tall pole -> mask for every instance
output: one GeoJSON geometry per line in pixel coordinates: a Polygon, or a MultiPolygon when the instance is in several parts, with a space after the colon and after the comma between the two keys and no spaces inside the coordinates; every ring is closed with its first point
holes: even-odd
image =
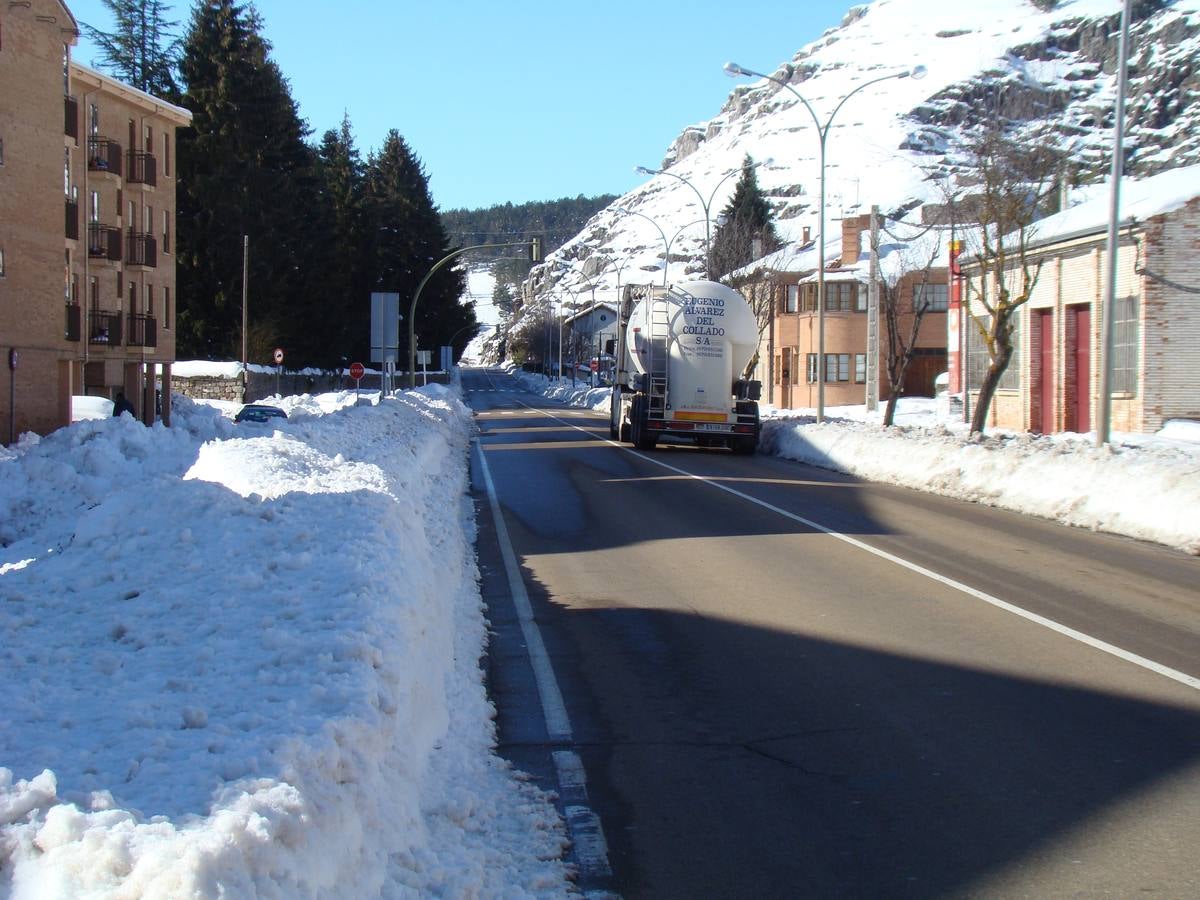
{"type": "Polygon", "coordinates": [[[1118,85],[1114,121],[1114,146],[1112,155],[1110,210],[1107,239],[1107,286],[1102,314],[1100,375],[1096,437],[1096,446],[1102,446],[1110,441],[1111,419],[1111,379],[1113,340],[1113,327],[1116,296],[1116,282],[1118,271],[1118,233],[1121,179],[1123,170],[1123,156],[1124,109],[1127,83],[1126,61],[1128,41],[1131,0],[1124,0],[1121,19],[1121,31],[1118,50],[1118,85]]]}
{"type": "Polygon", "coordinates": [[[242,374],[242,402],[245,403],[248,395],[248,271],[249,237],[247,233],[243,238],[242,316],[242,343],[241,352],[242,374]]]}
{"type": "MultiPolygon", "coordinates": [[[[924,66],[918,65],[909,70],[893,73],[866,81],[844,96],[822,124],[814,109],[800,93],[786,81],[776,77],[747,69],[735,63],[725,63],[724,70],[730,77],[747,76],[768,80],[789,91],[803,104],[812,119],[819,138],[820,201],[818,239],[818,340],[817,377],[818,391],[817,422],[824,421],[825,347],[824,335],[825,301],[825,248],[826,144],[828,134],[837,113],[852,96],[870,85],[895,78],[922,78],[926,71],[924,66]]],[[[799,352],[800,329],[800,303],[797,307],[797,357],[799,352]]]]}

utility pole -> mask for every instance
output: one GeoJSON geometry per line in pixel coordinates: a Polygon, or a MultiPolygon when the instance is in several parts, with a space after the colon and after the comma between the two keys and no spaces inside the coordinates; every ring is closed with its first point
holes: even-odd
{"type": "Polygon", "coordinates": [[[242,345],[241,352],[242,374],[242,402],[245,404],[248,394],[248,276],[249,238],[248,233],[243,240],[243,268],[242,291],[242,345]]]}

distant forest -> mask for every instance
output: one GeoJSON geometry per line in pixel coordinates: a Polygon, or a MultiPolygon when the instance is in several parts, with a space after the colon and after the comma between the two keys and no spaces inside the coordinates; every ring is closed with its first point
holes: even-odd
{"type": "MultiPolygon", "coordinates": [[[[537,236],[544,240],[544,252],[548,254],[579,233],[587,221],[596,213],[616,200],[616,195],[603,195],[589,198],[581,196],[550,201],[536,201],[515,205],[511,202],[477,210],[457,209],[441,212],[443,227],[451,241],[462,246],[514,242],[537,236]]],[[[496,255],[506,255],[512,252],[497,250],[496,255]]]]}

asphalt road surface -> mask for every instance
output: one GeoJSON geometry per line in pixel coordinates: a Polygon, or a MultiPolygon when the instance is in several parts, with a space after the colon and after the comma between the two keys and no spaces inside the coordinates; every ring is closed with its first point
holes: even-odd
{"type": "Polygon", "coordinates": [[[499,371],[467,370],[462,381],[481,433],[472,464],[480,524],[479,555],[493,636],[487,666],[504,755],[563,800],[585,891],[636,897],[1198,897],[1200,889],[1200,561],[1175,551],[832,473],[778,459],[668,446],[643,455],[608,441],[607,418],[535,397],[499,371]]]}

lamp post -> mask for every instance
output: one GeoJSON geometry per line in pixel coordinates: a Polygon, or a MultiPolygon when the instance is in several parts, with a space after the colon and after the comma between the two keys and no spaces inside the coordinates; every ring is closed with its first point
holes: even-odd
{"type": "Polygon", "coordinates": [[[663,269],[663,286],[668,285],[668,270],[670,259],[670,250],[672,245],[684,230],[702,222],[707,223],[707,218],[689,223],[681,228],[668,240],[665,233],[654,219],[641,213],[617,206],[616,211],[621,214],[638,216],[650,222],[658,231],[663,241],[665,250],[663,269]]]}
{"type": "MultiPolygon", "coordinates": [[[[706,278],[711,280],[710,260],[711,242],[711,205],[719,188],[731,177],[741,171],[740,167],[736,168],[725,174],[716,184],[706,200],[698,188],[688,179],[675,173],[662,169],[655,169],[643,166],[636,166],[635,171],[640,174],[651,175],[666,175],[682,182],[696,193],[705,216],[706,231],[705,238],[705,272],[706,278]]],[[[754,163],[749,168],[754,168],[771,163],[773,159],[769,159],[754,163]]]]}
{"type": "Polygon", "coordinates": [[[415,313],[421,293],[434,274],[453,259],[467,252],[488,247],[494,248],[511,247],[528,247],[532,261],[538,261],[541,253],[541,238],[533,238],[532,240],[488,245],[484,244],[468,246],[454,250],[435,263],[419,284],[414,294],[410,308],[408,340],[409,344],[409,361],[410,389],[415,389],[416,372],[415,374],[416,358],[415,313]]]}
{"type": "MultiPolygon", "coordinates": [[[[925,76],[925,66],[919,65],[911,69],[882,76],[863,82],[843,97],[836,105],[823,124],[808,101],[785,80],[747,69],[733,62],[725,63],[724,70],[730,77],[747,76],[768,80],[791,92],[803,105],[811,116],[819,138],[819,182],[820,188],[818,242],[818,335],[817,378],[818,389],[817,422],[824,421],[825,349],[824,332],[825,302],[825,232],[826,152],[827,138],[834,118],[843,105],[855,94],[869,86],[889,79],[911,77],[917,80],[925,76]]],[[[797,357],[799,348],[801,303],[797,302],[797,357]]],[[[798,358],[794,365],[800,364],[798,358]]]]}

